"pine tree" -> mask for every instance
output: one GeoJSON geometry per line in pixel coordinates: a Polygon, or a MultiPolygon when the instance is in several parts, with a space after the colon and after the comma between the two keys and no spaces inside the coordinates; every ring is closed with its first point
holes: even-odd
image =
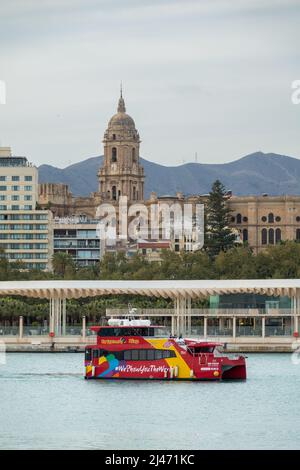
{"type": "Polygon", "coordinates": [[[231,212],[226,203],[226,193],[225,188],[219,180],[216,180],[213,184],[206,206],[205,215],[205,248],[213,259],[217,255],[222,251],[226,251],[230,249],[234,246],[235,236],[229,225],[230,217],[231,212]]]}

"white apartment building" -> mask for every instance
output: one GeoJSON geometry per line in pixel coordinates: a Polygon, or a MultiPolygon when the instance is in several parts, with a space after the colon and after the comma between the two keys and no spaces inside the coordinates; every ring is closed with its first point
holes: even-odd
{"type": "Polygon", "coordinates": [[[4,250],[5,254],[10,262],[20,261],[24,264],[24,269],[30,269],[49,270],[51,267],[51,260],[53,252],[52,221],[52,212],[45,210],[36,210],[36,206],[38,199],[38,172],[36,167],[29,163],[26,157],[12,156],[10,147],[0,147],[0,249],[4,250]]]}

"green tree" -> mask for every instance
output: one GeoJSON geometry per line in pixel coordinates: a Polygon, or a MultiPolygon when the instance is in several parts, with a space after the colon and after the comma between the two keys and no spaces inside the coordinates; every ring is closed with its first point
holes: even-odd
{"type": "Polygon", "coordinates": [[[221,251],[226,251],[230,249],[234,246],[235,236],[229,225],[230,217],[230,211],[226,203],[225,193],[225,188],[219,180],[216,180],[213,184],[206,206],[205,214],[205,248],[211,257],[213,258],[218,255],[221,251]]]}
{"type": "Polygon", "coordinates": [[[221,251],[215,259],[215,264],[216,274],[219,279],[252,279],[257,277],[257,273],[256,269],[255,258],[252,251],[246,246],[241,246],[235,247],[225,252],[221,251]]]}
{"type": "Polygon", "coordinates": [[[256,270],[259,277],[270,277],[279,279],[280,278],[300,278],[300,244],[293,241],[286,241],[277,245],[269,246],[266,251],[259,253],[256,258],[256,270]]]}

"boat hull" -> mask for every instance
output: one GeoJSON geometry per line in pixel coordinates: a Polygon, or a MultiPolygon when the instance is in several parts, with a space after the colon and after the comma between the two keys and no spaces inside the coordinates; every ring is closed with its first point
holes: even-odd
{"type": "Polygon", "coordinates": [[[142,365],[137,363],[132,362],[121,366],[112,368],[104,362],[99,365],[86,364],[85,371],[85,379],[92,379],[145,380],[159,380],[176,381],[180,380],[191,381],[201,381],[240,380],[246,380],[246,366],[244,357],[240,357],[235,360],[226,360],[227,358],[221,359],[208,364],[198,364],[198,367],[191,368],[185,363],[183,369],[177,364],[171,365],[163,363],[163,361],[159,364],[142,365]]]}

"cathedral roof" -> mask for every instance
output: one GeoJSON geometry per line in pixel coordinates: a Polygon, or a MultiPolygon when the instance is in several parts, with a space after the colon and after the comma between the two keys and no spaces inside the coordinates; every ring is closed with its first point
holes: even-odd
{"type": "Polygon", "coordinates": [[[135,123],[133,119],[126,112],[125,102],[122,95],[122,89],[118,104],[117,112],[110,120],[108,126],[109,129],[114,127],[121,128],[119,127],[130,129],[135,129],[135,123]]]}

